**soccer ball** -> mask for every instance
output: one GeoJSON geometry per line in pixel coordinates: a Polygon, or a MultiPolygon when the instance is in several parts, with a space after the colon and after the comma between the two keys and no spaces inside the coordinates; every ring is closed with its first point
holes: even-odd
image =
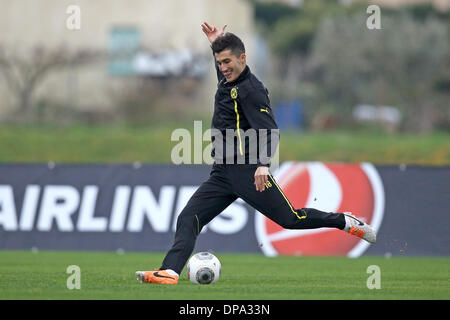
{"type": "Polygon", "coordinates": [[[188,279],[194,284],[212,284],[218,281],[220,277],[221,273],[221,264],[216,256],[208,252],[199,252],[194,255],[189,259],[186,270],[188,279]]]}

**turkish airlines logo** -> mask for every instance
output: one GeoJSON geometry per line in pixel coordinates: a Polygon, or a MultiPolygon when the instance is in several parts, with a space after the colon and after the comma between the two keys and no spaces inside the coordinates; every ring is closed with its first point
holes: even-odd
{"type": "MultiPolygon", "coordinates": [[[[277,182],[290,202],[296,209],[309,207],[328,212],[340,212],[351,211],[361,220],[371,225],[376,233],[381,225],[384,209],[384,192],[382,182],[374,166],[368,163],[356,164],[341,164],[313,162],[304,163],[296,162],[289,162],[283,164],[274,175],[277,182]]],[[[256,234],[261,248],[265,255],[269,256],[284,255],[346,255],[350,257],[358,257],[368,248],[369,243],[340,230],[332,228],[324,228],[305,230],[286,230],[257,211],[255,218],[255,224],[256,234]]]]}

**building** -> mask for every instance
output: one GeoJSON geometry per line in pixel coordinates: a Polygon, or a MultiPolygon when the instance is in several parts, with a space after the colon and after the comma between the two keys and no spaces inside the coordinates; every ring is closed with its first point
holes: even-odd
{"type": "MultiPolygon", "coordinates": [[[[207,0],[184,1],[174,0],[135,0],[131,1],[119,0],[41,0],[37,1],[21,0],[1,0],[0,5],[0,49],[8,53],[10,57],[23,57],[33,64],[33,50],[49,51],[63,48],[69,52],[80,50],[86,50],[104,53],[108,57],[96,63],[61,69],[50,73],[39,82],[34,93],[34,101],[41,99],[52,99],[63,105],[70,105],[82,109],[109,109],[115,107],[111,92],[119,93],[123,86],[134,81],[136,77],[156,72],[151,63],[151,55],[160,57],[168,52],[172,52],[171,61],[194,54],[208,57],[206,61],[209,67],[205,79],[214,80],[215,74],[208,42],[202,33],[200,25],[204,20],[219,26],[228,23],[228,30],[241,36],[250,52],[254,35],[252,6],[248,1],[232,0],[227,1],[207,0]],[[121,58],[120,53],[128,54],[121,58]],[[112,60],[117,53],[119,58],[112,60]]],[[[0,77],[0,118],[13,110],[17,104],[16,98],[4,77],[0,77]]],[[[202,93],[198,104],[200,108],[211,109],[214,89],[214,81],[202,81],[202,93]]]]}

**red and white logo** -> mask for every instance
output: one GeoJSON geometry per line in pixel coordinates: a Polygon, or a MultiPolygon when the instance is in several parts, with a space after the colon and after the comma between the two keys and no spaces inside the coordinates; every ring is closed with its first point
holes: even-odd
{"type": "MultiPolygon", "coordinates": [[[[295,209],[312,208],[328,212],[340,212],[351,211],[360,219],[371,225],[377,233],[381,223],[384,211],[384,192],[382,182],[375,167],[369,163],[353,164],[310,162],[286,162],[274,174],[275,179],[295,209]]],[[[287,255],[346,255],[350,257],[358,257],[368,248],[369,243],[340,230],[332,228],[324,228],[304,230],[288,230],[283,228],[257,211],[255,217],[255,225],[256,235],[262,250],[266,256],[287,255]]]]}

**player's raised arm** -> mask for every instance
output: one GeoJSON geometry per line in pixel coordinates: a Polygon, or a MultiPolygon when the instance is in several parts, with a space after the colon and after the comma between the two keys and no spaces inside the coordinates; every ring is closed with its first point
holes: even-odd
{"type": "MultiPolygon", "coordinates": [[[[224,25],[221,29],[219,29],[214,26],[209,25],[206,21],[201,26],[204,33],[208,39],[211,44],[220,36],[224,34],[224,31],[227,26],[228,25],[224,25]]],[[[214,54],[213,53],[215,67],[216,69],[217,77],[219,82],[223,80],[225,78],[221,72],[220,71],[217,64],[214,54]]]]}
{"type": "Polygon", "coordinates": [[[227,26],[226,24],[220,29],[219,29],[214,26],[210,25],[206,22],[204,22],[201,26],[203,31],[208,39],[210,43],[214,42],[217,38],[218,37],[224,34],[224,31],[227,26]]]}

